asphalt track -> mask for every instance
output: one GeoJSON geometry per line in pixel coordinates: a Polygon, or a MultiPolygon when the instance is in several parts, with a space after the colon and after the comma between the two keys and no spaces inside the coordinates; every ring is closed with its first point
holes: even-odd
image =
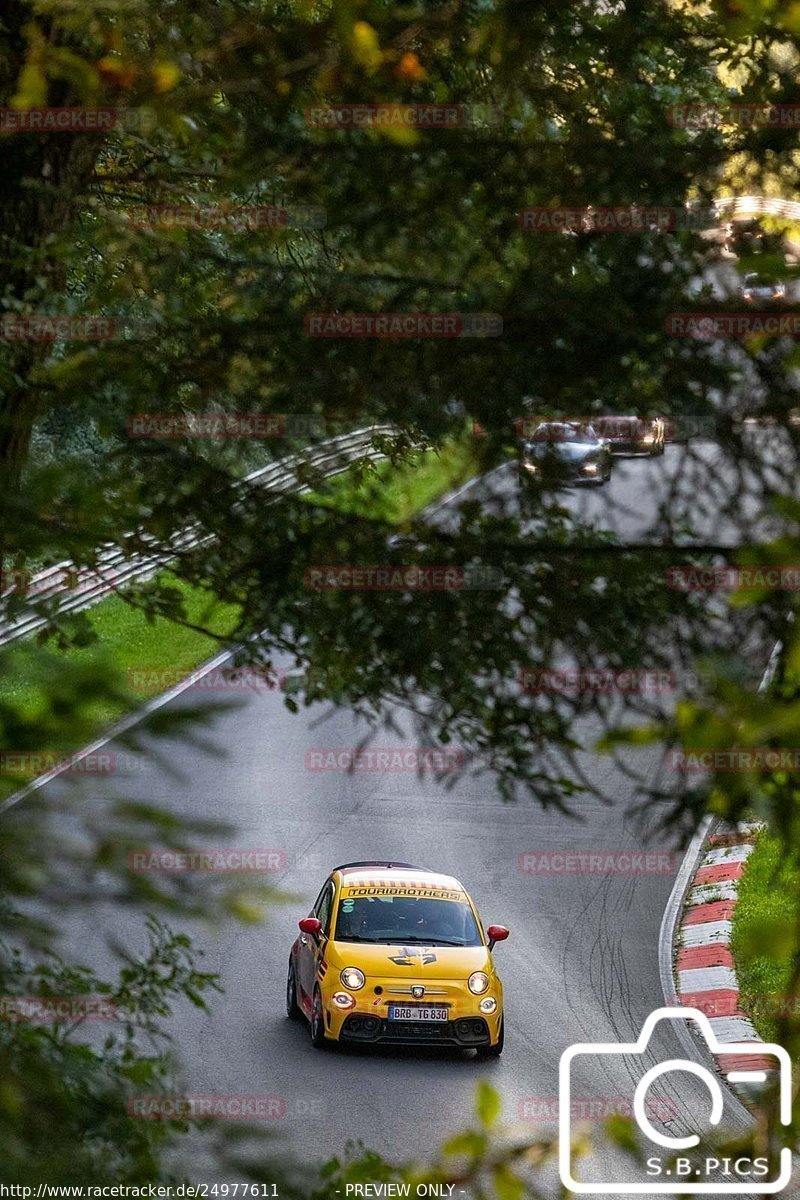
{"type": "MultiPolygon", "coordinates": [[[[355,747],[367,729],[346,711],[290,715],[278,694],[255,692],[227,702],[209,730],[220,755],[207,755],[181,741],[159,742],[159,758],[152,757],[124,786],[124,793],[180,814],[226,820],[237,827],[227,845],[280,850],[286,862],[270,879],[296,899],[272,911],[266,927],[227,926],[198,936],[206,951],[204,969],[219,970],[225,994],[214,1001],[212,1016],[182,1008],[172,1023],[187,1093],[278,1095],[284,1100],[284,1116],[272,1123],[283,1147],[309,1161],[323,1161],[352,1139],[398,1159],[425,1157],[446,1135],[470,1123],[477,1079],[487,1077],[502,1094],[504,1120],[531,1137],[553,1132],[560,1053],[573,1042],[633,1041],[649,1013],[664,1004],[658,970],[657,935],[680,857],[654,871],[589,874],[520,870],[520,854],[641,850],[669,853],[676,847],[640,825],[631,810],[637,799],[635,784],[611,759],[586,752],[581,763],[614,804],[577,800],[578,820],[529,805],[503,806],[488,775],[462,778],[451,791],[412,773],[310,771],[305,752],[318,747],[355,747]],[[303,1025],[288,1022],[283,1011],[286,964],[298,917],[306,915],[328,870],[337,863],[374,857],[402,859],[454,874],[468,887],[486,922],[507,923],[512,937],[494,951],[506,996],[506,1047],[502,1059],[483,1064],[457,1052],[313,1050],[303,1025]]],[[[652,521],[659,497],[685,468],[686,451],[672,446],[661,460],[621,459],[608,487],[563,494],[590,519],[638,539],[652,521]]],[[[576,1086],[576,1095],[614,1107],[620,1097],[630,1097],[636,1074],[629,1061],[600,1060],[576,1086]]],[[[666,1128],[691,1132],[694,1114],[707,1108],[706,1092],[691,1077],[680,1075],[667,1099],[666,1128]]],[[[66,945],[101,966],[109,960],[102,919],[69,923],[66,945]]],[[[516,495],[515,471],[510,464],[470,489],[487,502],[516,495]]],[[[675,1032],[663,1028],[647,1056],[647,1065],[682,1054],[675,1032]]],[[[627,1168],[616,1152],[597,1152],[586,1169],[590,1179],[627,1168]]],[[[699,534],[721,535],[718,504],[698,511],[699,534]]],[[[134,951],[142,935],[139,928],[114,917],[110,930],[134,951]]],[[[661,756],[657,748],[635,752],[637,771],[658,771],[661,756]]],[[[103,805],[103,784],[82,782],[83,803],[103,805]]],[[[377,738],[378,745],[414,744],[399,715],[400,733],[377,738]]],[[[577,732],[588,746],[600,730],[588,719],[577,732]]],[[[700,461],[712,460],[716,450],[711,444],[693,448],[700,461]]],[[[170,702],[177,706],[197,701],[185,695],[170,702]]],[[[762,513],[755,501],[751,518],[758,524],[762,513]]]]}

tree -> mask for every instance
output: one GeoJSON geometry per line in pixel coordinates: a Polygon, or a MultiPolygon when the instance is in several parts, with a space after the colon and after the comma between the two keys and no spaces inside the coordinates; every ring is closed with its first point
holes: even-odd
{"type": "MultiPolygon", "coordinates": [[[[118,8],[12,0],[0,31],[0,95],[20,115],[48,105],[115,110],[111,129],[5,133],[0,205],[5,318],[54,315],[114,319],[114,337],[57,343],[6,336],[0,361],[0,561],[95,560],[96,546],[108,542],[134,554],[190,524],[212,540],[178,555],[176,572],[242,607],[234,639],[267,660],[277,647],[294,655],[305,682],[301,703],[344,702],[381,720],[389,699],[409,706],[423,727],[494,767],[504,794],[564,805],[586,781],[571,772],[576,714],[604,700],[525,693],[520,673],[569,660],[616,669],[692,667],[700,653],[715,678],[694,688],[673,722],[633,696],[627,707],[651,728],[633,735],[683,743],[713,717],[731,738],[745,713],[761,705],[771,736],[779,736],[786,701],[742,693],[734,662],[745,629],[764,644],[785,630],[786,602],[770,592],[712,622],[705,594],[686,595],[664,585],[695,524],[706,525],[689,561],[735,554],[714,523],[732,519],[745,546],[760,536],[747,512],[752,479],[781,519],[778,540],[750,557],[778,564],[796,552],[796,511],[788,500],[796,473],[794,357],[779,338],[757,338],[727,349],[667,335],[669,314],[721,306],[691,289],[712,264],[708,241],[692,230],[622,236],[579,228],[574,235],[525,233],[516,218],[524,207],[660,205],[681,212],[690,198],[708,202],[729,158],[745,148],[752,180],[791,148],[792,129],[736,134],[681,129],[666,118],[670,104],[725,104],[717,67],[734,66],[747,86],[783,100],[792,95],[792,9],[707,12],[659,2],[611,7],[452,3],[413,12],[382,0],[359,6],[238,0],[118,8]],[[503,453],[518,417],[612,410],[710,422],[719,459],[688,445],[685,470],[636,546],[583,524],[547,493],[523,521],[516,507],[467,505],[446,529],[412,521],[397,543],[380,523],[284,501],[265,525],[262,497],[233,490],[242,459],[230,446],[127,436],[136,414],[205,412],[210,409],[321,417],[329,430],[389,421],[398,431],[397,456],[462,434],[466,418],[481,424],[487,463],[503,453]],[[308,587],[308,568],[337,564],[403,564],[481,566],[504,585],[453,592],[349,592],[308,587]],[[502,337],[312,338],[304,320],[314,314],[409,312],[500,315],[502,337]],[[442,106],[444,126],[384,124],[332,129],[330,113],[350,104],[442,106]],[[747,411],[779,423],[784,457],[766,470],[737,421],[747,411]],[[56,436],[65,419],[82,435],[60,459],[38,453],[37,435],[56,436]],[[164,206],[213,206],[212,218],[165,221],[164,206]]],[[[132,590],[129,602],[184,620],[174,588],[159,580],[132,590]]],[[[737,815],[763,781],[733,787],[715,780],[717,811],[737,815]]],[[[674,796],[677,819],[695,820],[704,792],[674,796]]],[[[86,619],[58,627],[61,643],[92,636],[86,619]]],[[[6,733],[21,719],[12,707],[4,715],[6,733]]],[[[786,185],[798,165],[787,153],[786,185]]]]}

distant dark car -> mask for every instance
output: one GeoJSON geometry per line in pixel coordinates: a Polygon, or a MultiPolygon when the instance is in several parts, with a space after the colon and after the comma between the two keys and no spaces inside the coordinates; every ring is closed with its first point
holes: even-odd
{"type": "Polygon", "coordinates": [[[765,232],[757,218],[737,218],[730,221],[726,229],[725,249],[737,254],[747,254],[761,251],[764,247],[765,232]]]}
{"type": "Polygon", "coordinates": [[[519,467],[520,480],[524,485],[543,484],[557,485],[566,483],[591,482],[601,485],[610,478],[612,467],[612,453],[605,440],[599,438],[591,425],[583,423],[561,422],[544,422],[535,429],[531,438],[522,444],[519,467]]]}
{"type": "Polygon", "coordinates": [[[623,454],[644,454],[656,456],[664,453],[666,431],[664,421],[661,417],[643,418],[635,415],[625,416],[600,416],[592,418],[592,426],[596,434],[608,443],[612,453],[623,454]]]}
{"type": "Polygon", "coordinates": [[[767,306],[783,301],[786,297],[786,290],[783,282],[755,273],[749,273],[744,277],[744,281],[739,293],[747,304],[754,307],[767,306]]]}

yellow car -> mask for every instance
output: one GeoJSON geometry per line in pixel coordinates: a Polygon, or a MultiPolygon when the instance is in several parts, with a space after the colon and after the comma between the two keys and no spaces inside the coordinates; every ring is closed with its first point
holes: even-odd
{"type": "Polygon", "coordinates": [[[424,1044],[475,1049],[480,1057],[499,1057],[504,1043],[503,991],[490,954],[494,944],[509,937],[508,928],[490,924],[485,932],[470,897],[457,879],[403,863],[359,862],[335,867],[324,884],[310,915],[299,921],[300,933],[290,953],[286,999],[289,1018],[306,1017],[314,1047],[336,1042],[355,1044],[424,1044]]]}

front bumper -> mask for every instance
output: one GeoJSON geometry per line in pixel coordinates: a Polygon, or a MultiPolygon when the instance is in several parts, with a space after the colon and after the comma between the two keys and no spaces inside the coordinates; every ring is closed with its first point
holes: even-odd
{"type": "Polygon", "coordinates": [[[355,1014],[347,1015],[338,1034],[341,1042],[405,1045],[410,1044],[423,1044],[439,1046],[457,1046],[465,1049],[491,1045],[497,1038],[493,1039],[485,1017],[462,1017],[446,1022],[417,1022],[393,1021],[368,1014],[355,1014]]]}
{"type": "Polygon", "coordinates": [[[425,980],[425,999],[418,1001],[411,995],[411,986],[422,982],[417,980],[369,979],[365,988],[349,993],[355,1002],[351,1009],[342,1009],[333,1003],[333,995],[344,991],[337,973],[332,980],[326,979],[321,986],[326,1036],[332,1040],[365,1043],[445,1045],[468,1047],[495,1045],[500,1037],[503,1008],[502,985],[495,975],[485,995],[470,993],[465,980],[425,980]],[[410,1007],[437,1005],[447,1009],[447,1021],[397,1021],[389,1018],[389,1006],[398,1004],[410,1007]],[[496,1007],[493,1013],[481,1012],[480,1002],[489,998],[495,999],[496,1007]]]}
{"type": "Polygon", "coordinates": [[[527,485],[542,484],[546,486],[561,486],[581,482],[594,482],[603,478],[603,463],[598,463],[595,470],[589,471],[585,469],[583,464],[550,466],[532,471],[527,470],[524,465],[519,468],[520,483],[527,485]]]}

